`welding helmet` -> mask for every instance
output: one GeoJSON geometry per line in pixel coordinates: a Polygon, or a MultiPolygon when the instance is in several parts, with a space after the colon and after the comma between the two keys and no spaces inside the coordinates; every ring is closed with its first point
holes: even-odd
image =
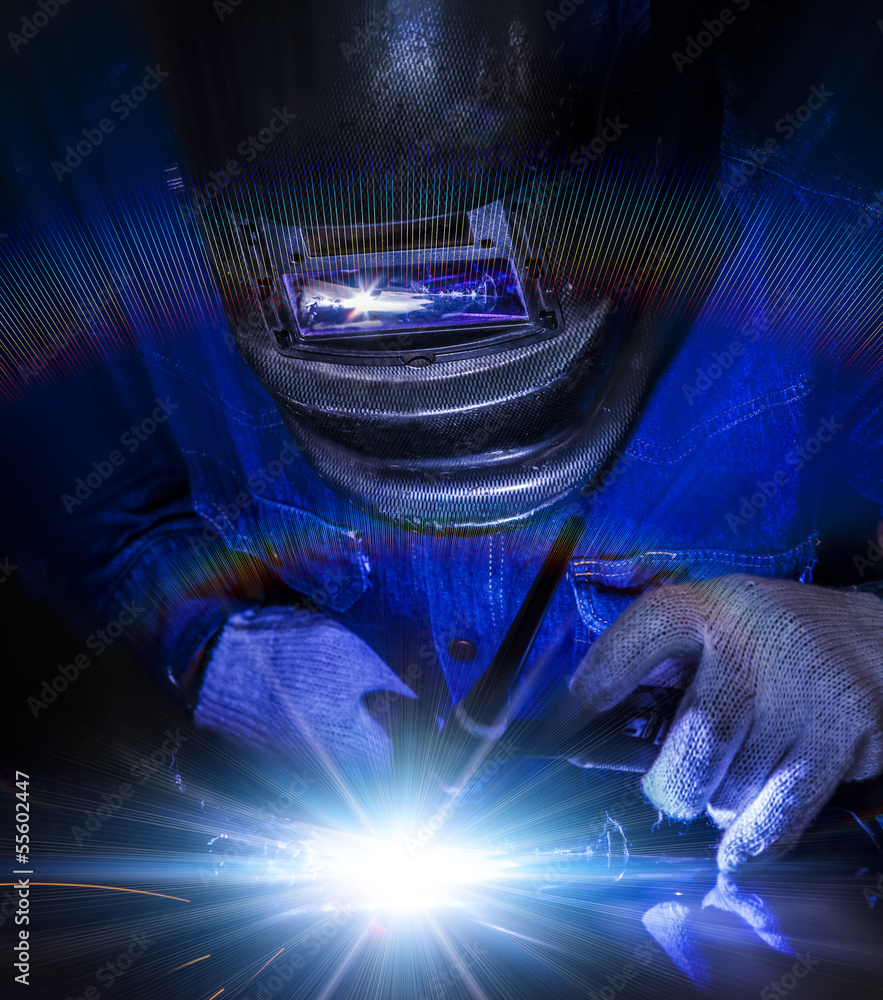
{"type": "MultiPolygon", "coordinates": [[[[376,519],[418,531],[489,531],[527,522],[576,499],[591,486],[623,445],[658,375],[691,323],[722,253],[724,225],[711,183],[718,137],[715,89],[706,68],[698,65],[688,87],[671,68],[667,41],[681,21],[663,7],[654,23],[654,5],[574,0],[549,10],[544,2],[350,3],[288,4],[269,0],[179,12],[177,32],[159,38],[173,64],[193,67],[190,77],[167,82],[188,157],[194,201],[238,349],[274,401],[302,455],[331,489],[376,519]]],[[[168,15],[160,2],[149,6],[159,25],[168,15]]]]}

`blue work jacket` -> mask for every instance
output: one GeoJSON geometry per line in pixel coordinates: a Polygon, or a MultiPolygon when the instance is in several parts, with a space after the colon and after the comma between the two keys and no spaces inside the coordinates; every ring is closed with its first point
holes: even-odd
{"type": "MultiPolygon", "coordinates": [[[[327,489],[294,447],[273,402],[236,351],[220,312],[185,335],[141,348],[140,355],[156,398],[176,407],[167,424],[187,465],[189,498],[185,516],[178,490],[173,507],[152,506],[133,550],[116,548],[114,600],[154,592],[155,667],[173,682],[235,605],[221,593],[171,600],[173,587],[192,588],[207,564],[231,551],[248,554],[268,567],[277,578],[367,639],[387,660],[394,658],[389,630],[411,631],[425,645],[431,639],[434,663],[455,703],[486,669],[565,515],[579,512],[588,526],[539,632],[534,654],[556,650],[544,684],[569,676],[595,638],[647,587],[737,573],[812,581],[822,515],[843,485],[883,506],[883,400],[861,362],[861,329],[869,331],[878,320],[873,279],[880,225],[874,213],[835,192],[809,189],[735,151],[725,160],[720,193],[736,210],[741,232],[679,354],[655,387],[634,433],[604,481],[575,505],[543,523],[478,538],[441,538],[397,530],[373,521],[327,489]],[[466,662],[451,655],[452,641],[471,642],[477,653],[466,662]]],[[[404,677],[409,663],[390,663],[404,677]]],[[[96,576],[111,578],[105,563],[96,576]]]]}
{"type": "MultiPolygon", "coordinates": [[[[57,185],[84,216],[79,232],[57,215],[6,227],[7,254],[38,259],[51,231],[60,259],[139,265],[138,242],[155,252],[153,283],[143,276],[112,295],[126,329],[101,345],[107,399],[86,398],[81,385],[51,383],[52,365],[26,353],[8,362],[29,394],[41,380],[53,388],[20,409],[23,441],[36,425],[46,430],[37,447],[55,448],[63,475],[48,492],[51,515],[33,514],[41,544],[58,544],[29,579],[48,593],[72,593],[109,621],[126,601],[141,605],[139,649],[150,669],[175,688],[195,655],[235,609],[262,600],[260,588],[242,580],[236,552],[267,568],[273,600],[305,596],[370,642],[405,677],[414,645],[456,702],[486,668],[525,594],[566,511],[541,524],[471,539],[424,537],[375,523],[326,488],[292,445],[275,406],[234,348],[211,273],[163,175],[172,154],[158,105],[146,102],[130,126],[61,180],[42,161],[17,167],[30,181],[32,213],[57,185]],[[106,430],[121,410],[148,419],[158,406],[164,421],[131,451],[105,448],[106,430]],[[123,191],[116,178],[138,160],[142,187],[123,191]],[[477,652],[466,662],[449,653],[453,640],[466,639],[477,652]],[[126,459],[105,479],[92,465],[104,466],[112,449],[126,459]],[[97,474],[102,481],[81,500],[74,485],[97,474]]],[[[790,135],[771,122],[771,142],[750,138],[733,114],[726,122],[719,191],[734,220],[733,247],[675,359],[655,385],[638,424],[606,480],[573,506],[588,527],[544,621],[534,650],[556,650],[544,684],[568,677],[594,639],[647,587],[742,572],[812,582],[819,532],[830,512],[856,493],[883,508],[883,401],[875,357],[880,315],[881,200],[867,184],[850,178],[848,163],[838,176],[805,170],[813,142],[822,141],[835,119],[835,105],[818,86],[809,125],[796,118],[790,135]]],[[[874,568],[876,541],[870,537],[855,558],[874,568]]],[[[61,138],[72,117],[50,101],[61,138]]],[[[69,339],[74,357],[83,339],[69,339]]]]}

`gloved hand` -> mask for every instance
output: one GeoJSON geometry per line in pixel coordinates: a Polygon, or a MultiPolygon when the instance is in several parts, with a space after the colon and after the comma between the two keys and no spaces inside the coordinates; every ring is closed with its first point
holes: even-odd
{"type": "Polygon", "coordinates": [[[783,849],[795,841],[842,781],[867,779],[883,772],[883,601],[871,594],[834,590],[782,580],[731,574],[697,584],[666,586],[640,596],[594,644],[570,683],[581,710],[592,713],[611,708],[639,683],[689,685],[659,756],[642,781],[645,794],[659,810],[677,819],[692,819],[705,809],[724,833],[718,852],[719,869],[728,871],[773,846],[783,849]]]}
{"type": "Polygon", "coordinates": [[[320,614],[289,607],[269,607],[236,613],[228,619],[213,650],[204,675],[194,715],[195,723],[252,746],[302,759],[309,758],[330,769],[389,769],[391,746],[382,726],[371,718],[360,699],[365,692],[387,691],[408,697],[416,696],[365,643],[344,627],[320,614]]]}

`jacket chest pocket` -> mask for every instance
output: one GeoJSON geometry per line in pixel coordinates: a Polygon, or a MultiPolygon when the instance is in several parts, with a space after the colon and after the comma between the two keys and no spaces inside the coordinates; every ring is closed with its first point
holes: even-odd
{"type": "Polygon", "coordinates": [[[790,549],[770,554],[704,549],[672,551],[648,551],[629,557],[620,558],[599,556],[576,557],[571,561],[569,576],[581,620],[588,630],[596,635],[606,630],[637,596],[646,590],[662,585],[693,582],[736,573],[810,581],[819,536],[812,534],[790,549]]]}
{"type": "Polygon", "coordinates": [[[270,500],[249,491],[226,465],[208,456],[191,452],[186,454],[191,476],[192,501],[195,510],[209,526],[192,542],[196,547],[208,545],[219,538],[232,550],[250,554],[269,565],[286,584],[322,606],[341,613],[348,610],[368,588],[369,561],[360,533],[328,523],[302,508],[270,500]]]}

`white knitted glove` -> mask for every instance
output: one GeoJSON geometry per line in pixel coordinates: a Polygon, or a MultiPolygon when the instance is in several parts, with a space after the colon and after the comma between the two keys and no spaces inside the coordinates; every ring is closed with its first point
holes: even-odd
{"type": "Polygon", "coordinates": [[[718,867],[727,872],[771,847],[784,848],[793,843],[844,780],[863,780],[883,772],[883,601],[871,594],[833,590],[781,580],[732,574],[696,584],[663,587],[640,596],[594,644],[570,683],[581,710],[592,713],[613,707],[640,682],[671,684],[674,669],[690,682],[659,756],[643,780],[644,792],[658,809],[677,819],[692,819],[705,809],[724,833],[718,852],[718,867]]]}
{"type": "Polygon", "coordinates": [[[366,692],[385,691],[411,698],[416,696],[364,641],[344,627],[316,613],[289,607],[270,607],[236,613],[229,618],[213,650],[202,683],[194,716],[195,723],[255,747],[319,764],[330,771],[360,769],[387,770],[392,748],[382,726],[369,715],[360,698],[366,692]]]}

